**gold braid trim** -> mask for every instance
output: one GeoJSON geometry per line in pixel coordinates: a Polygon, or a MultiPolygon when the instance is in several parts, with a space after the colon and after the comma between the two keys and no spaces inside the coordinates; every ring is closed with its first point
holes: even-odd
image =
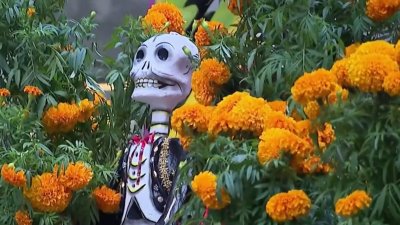
{"type": "Polygon", "coordinates": [[[166,188],[168,192],[170,191],[172,183],[169,179],[169,176],[167,164],[169,153],[169,138],[166,138],[162,145],[162,146],[158,163],[159,171],[160,169],[160,174],[161,182],[164,188],[166,188]]]}

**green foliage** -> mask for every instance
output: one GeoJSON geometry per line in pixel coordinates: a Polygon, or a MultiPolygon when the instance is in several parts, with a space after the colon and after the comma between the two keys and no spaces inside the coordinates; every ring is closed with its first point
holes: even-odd
{"type": "MultiPolygon", "coordinates": [[[[22,190],[11,186],[2,179],[0,185],[0,223],[7,225],[15,224],[13,217],[17,210],[29,210],[35,225],[94,224],[99,217],[96,205],[91,195],[93,189],[112,180],[120,151],[124,147],[132,126],[141,126],[147,123],[148,108],[141,104],[131,104],[131,94],[134,87],[129,75],[133,56],[138,46],[155,33],[143,31],[140,20],[128,18],[116,30],[107,47],[122,50],[115,60],[98,56],[93,34],[95,13],[79,21],[68,20],[63,13],[64,0],[33,1],[27,0],[2,0],[0,4],[0,30],[6,32],[0,32],[0,88],[6,87],[12,92],[11,97],[3,98],[0,107],[0,165],[11,163],[25,172],[29,186],[33,177],[53,170],[55,164],[66,165],[72,162],[82,161],[92,168],[94,175],[88,186],[74,193],[69,208],[62,214],[37,212],[24,197],[22,190]],[[79,103],[84,99],[92,100],[103,94],[96,81],[94,65],[99,63],[109,71],[106,78],[112,89],[110,94],[111,104],[104,101],[98,105],[91,119],[77,125],[72,132],[52,136],[47,133],[42,122],[42,116],[50,107],[62,102],[79,103]],[[33,98],[22,92],[26,85],[35,85],[43,91],[43,95],[33,98]]],[[[390,97],[385,94],[369,94],[350,89],[349,101],[323,107],[316,124],[333,123],[337,140],[321,156],[324,161],[332,164],[335,170],[326,175],[314,174],[299,175],[290,165],[291,157],[283,154],[281,158],[262,165],[258,162],[257,151],[259,140],[255,138],[237,138],[221,135],[213,139],[204,134],[196,135],[190,147],[189,159],[183,169],[180,183],[190,184],[194,176],[202,171],[208,170],[218,175],[218,189],[217,196],[221,198],[221,190],[225,189],[231,197],[231,204],[222,210],[210,210],[208,217],[203,219],[205,209],[200,200],[193,195],[176,216],[182,218],[184,224],[239,224],[276,225],[265,212],[265,204],[272,195],[294,189],[303,189],[313,202],[308,215],[285,224],[347,225],[366,224],[374,225],[395,224],[400,220],[400,192],[399,187],[400,153],[400,122],[399,99],[390,97]],[[341,218],[334,213],[335,202],[356,189],[367,190],[373,199],[371,206],[353,218],[341,218]]],[[[326,0],[253,0],[241,16],[235,32],[229,35],[219,34],[214,36],[208,53],[228,65],[232,74],[230,81],[221,88],[214,103],[237,91],[249,91],[253,96],[262,97],[268,100],[287,100],[289,114],[296,109],[304,118],[302,107],[292,100],[290,89],[297,78],[301,75],[321,67],[329,69],[335,60],[344,56],[344,47],[352,43],[378,39],[387,39],[393,43],[398,40],[400,16],[396,15],[384,22],[373,22],[365,14],[365,0],[346,1],[326,0]]]]}
{"type": "MultiPolygon", "coordinates": [[[[312,174],[305,175],[297,174],[290,164],[290,157],[285,155],[264,165],[260,165],[257,159],[258,138],[244,139],[221,136],[210,138],[205,134],[195,136],[189,150],[190,159],[184,168],[182,182],[190,183],[195,175],[206,170],[211,171],[218,176],[218,190],[225,189],[231,196],[231,204],[222,210],[210,210],[208,217],[203,219],[204,207],[195,194],[177,216],[182,216],[184,224],[197,224],[200,220],[207,224],[276,224],[265,212],[265,204],[272,195],[294,189],[304,190],[313,202],[310,213],[306,216],[283,224],[397,224],[399,212],[399,147],[400,142],[399,99],[381,93],[377,94],[362,93],[356,90],[350,90],[350,100],[321,108],[321,112],[316,124],[332,123],[337,138],[321,157],[324,162],[329,162],[335,170],[325,175],[312,174]],[[344,218],[335,214],[335,202],[357,189],[366,190],[373,199],[371,206],[352,218],[344,218]]],[[[244,12],[235,32],[231,35],[214,35],[213,46],[209,47],[209,56],[217,58],[228,65],[232,73],[231,80],[222,87],[214,103],[218,103],[224,97],[237,91],[248,91],[254,96],[269,100],[287,100],[289,116],[296,109],[303,118],[302,106],[293,101],[290,90],[295,80],[306,72],[310,72],[319,68],[329,69],[336,60],[344,56],[344,48],[353,43],[379,39],[384,39],[394,43],[399,39],[398,26],[400,18],[398,14],[383,22],[374,22],[365,15],[365,1],[356,1],[306,0],[294,1],[254,0],[244,12]]]]}
{"type": "Polygon", "coordinates": [[[281,1],[277,0],[257,1],[252,0],[250,7],[246,9],[237,25],[237,31],[231,36],[223,36],[217,39],[210,48],[214,52],[210,54],[227,63],[233,75],[229,84],[224,86],[221,97],[239,90],[249,90],[253,96],[262,97],[269,100],[281,99],[286,100],[290,95],[290,88],[297,77],[306,72],[310,72],[317,68],[331,68],[334,61],[342,56],[344,47],[353,43],[376,39],[388,39],[394,42],[399,38],[398,27],[399,16],[395,16],[390,20],[379,23],[372,22],[365,14],[365,0],[349,1],[317,0],[289,0],[281,1]]]}
{"type": "Polygon", "coordinates": [[[111,99],[118,111],[113,112],[116,114],[114,118],[117,120],[126,120],[126,114],[134,117],[137,125],[142,125],[147,118],[148,106],[136,102],[131,108],[125,106],[132,104],[131,103],[131,95],[133,91],[134,85],[130,77],[130,71],[132,67],[132,60],[134,57],[136,51],[140,44],[153,35],[149,33],[145,34],[139,20],[130,17],[126,17],[123,24],[115,30],[109,43],[107,44],[106,49],[110,49],[115,48],[121,50],[116,59],[110,58],[106,58],[103,63],[110,71],[107,75],[106,78],[107,83],[113,87],[113,91],[111,94],[111,99]]]}
{"type": "MultiPolygon", "coordinates": [[[[47,108],[60,102],[78,102],[86,98],[94,100],[94,93],[104,97],[104,93],[96,82],[94,65],[103,62],[96,59],[97,48],[92,31],[97,25],[94,23],[95,11],[90,16],[77,21],[67,19],[63,13],[64,1],[60,0],[42,1],[37,2],[17,0],[1,1],[0,8],[1,17],[0,24],[1,30],[8,31],[0,33],[0,87],[5,87],[10,90],[17,104],[27,103],[28,97],[21,92],[26,85],[34,85],[40,88],[44,94],[35,100],[33,111],[39,118],[47,108]],[[35,9],[34,15],[28,15],[27,11],[29,7],[35,9]]],[[[132,87],[128,81],[130,60],[125,55],[120,58],[126,66],[119,76],[113,77],[111,84],[116,85],[113,94],[113,102],[112,106],[101,105],[96,120],[100,129],[95,134],[86,132],[74,133],[74,139],[82,135],[86,146],[94,151],[96,160],[103,163],[113,161],[118,149],[122,149],[125,145],[126,136],[130,129],[131,107],[125,107],[129,104],[132,87]]]]}
{"type": "Polygon", "coordinates": [[[0,165],[13,163],[17,169],[25,172],[29,186],[32,178],[43,173],[52,172],[55,165],[67,165],[74,162],[82,161],[93,170],[93,177],[88,186],[74,193],[69,206],[63,214],[49,213],[42,213],[32,209],[30,203],[24,198],[22,190],[11,186],[2,179],[0,186],[0,223],[6,225],[15,224],[14,215],[17,210],[28,210],[36,225],[75,224],[87,225],[95,224],[99,217],[96,205],[91,195],[92,190],[101,185],[108,185],[114,177],[120,151],[125,147],[134,110],[142,106],[134,105],[129,108],[132,89],[127,68],[130,64],[128,57],[118,62],[126,66],[121,75],[113,79],[112,105],[103,100],[95,106],[95,111],[90,119],[77,125],[71,133],[48,135],[41,120],[48,109],[62,102],[79,104],[84,99],[99,101],[105,94],[97,83],[95,66],[102,62],[98,53],[93,31],[97,26],[94,22],[95,12],[78,21],[68,19],[63,12],[65,0],[34,1],[26,0],[5,0],[0,2],[0,64],[0,88],[8,88],[12,96],[1,99],[0,110],[0,165]],[[29,97],[23,90],[29,84],[40,88],[44,93],[37,97],[29,97]]]}
{"type": "MultiPolygon", "coordinates": [[[[88,149],[82,141],[78,140],[71,142],[72,138],[65,137],[65,139],[56,141],[48,137],[41,124],[36,114],[28,112],[34,107],[28,109],[21,105],[17,105],[11,104],[0,107],[0,127],[2,132],[0,150],[1,164],[13,163],[19,169],[25,171],[28,187],[30,184],[32,177],[48,172],[52,173],[54,165],[63,165],[67,166],[69,163],[82,161],[89,165],[94,174],[93,178],[87,187],[74,193],[71,203],[64,215],[54,214],[34,213],[34,221],[41,221],[36,224],[72,224],[71,220],[77,220],[82,224],[92,224],[98,219],[98,214],[97,209],[91,197],[91,190],[102,184],[106,184],[111,180],[114,175],[113,168],[110,163],[103,165],[95,161],[93,156],[93,152],[88,149]]],[[[29,203],[24,197],[21,189],[14,188],[3,180],[0,183],[0,193],[1,197],[0,206],[3,212],[0,217],[1,224],[14,224],[14,215],[17,210],[27,209],[32,210],[29,203]]]]}
{"type": "Polygon", "coordinates": [[[338,191],[348,192],[352,189],[359,188],[367,188],[373,195],[374,202],[370,212],[370,218],[381,218],[385,223],[392,224],[399,220],[400,207],[399,206],[399,167],[399,158],[400,130],[397,124],[399,124],[399,108],[400,102],[398,98],[394,99],[384,94],[354,94],[351,101],[345,105],[329,108],[323,114],[325,118],[320,119],[331,121],[335,128],[337,139],[331,146],[331,150],[327,153],[326,157],[331,158],[335,162],[337,170],[337,176],[334,183],[340,184],[335,187],[338,191]]]}

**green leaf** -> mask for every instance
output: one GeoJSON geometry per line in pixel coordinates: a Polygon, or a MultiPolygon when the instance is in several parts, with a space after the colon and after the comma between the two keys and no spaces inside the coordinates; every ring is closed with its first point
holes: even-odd
{"type": "Polygon", "coordinates": [[[0,54],[0,69],[4,70],[6,73],[10,73],[10,69],[6,61],[6,60],[2,54],[0,54]]]}
{"type": "Polygon", "coordinates": [[[68,60],[73,69],[75,73],[78,73],[78,71],[81,67],[82,66],[86,56],[86,49],[84,48],[78,48],[73,51],[73,52],[69,54],[69,56],[68,60]]]}
{"type": "Polygon", "coordinates": [[[93,90],[97,93],[99,93],[103,96],[106,96],[106,94],[99,84],[91,77],[89,75],[86,79],[86,83],[87,87],[93,90]]]}
{"type": "Polygon", "coordinates": [[[232,158],[232,162],[235,163],[241,163],[245,160],[247,156],[243,154],[239,155],[237,155],[232,158]]]}
{"type": "Polygon", "coordinates": [[[66,98],[68,95],[68,93],[67,92],[62,90],[57,90],[59,91],[54,91],[55,94],[62,97],[66,98]]]}
{"type": "Polygon", "coordinates": [[[374,216],[378,216],[382,215],[383,210],[386,206],[385,207],[386,197],[386,192],[388,191],[388,187],[387,184],[379,194],[373,209],[372,211],[372,215],[374,216]]]}
{"type": "Polygon", "coordinates": [[[40,149],[44,151],[48,154],[52,156],[53,156],[53,152],[46,146],[41,143],[39,143],[38,146],[40,149]]]}
{"type": "Polygon", "coordinates": [[[255,56],[256,56],[257,50],[258,49],[253,49],[250,53],[247,63],[247,68],[249,72],[253,64],[255,56]]]}
{"type": "Polygon", "coordinates": [[[37,73],[35,77],[43,84],[49,87],[51,86],[49,82],[49,78],[44,75],[40,73],[37,73]]]}
{"type": "Polygon", "coordinates": [[[47,94],[44,95],[39,98],[39,99],[37,107],[38,113],[39,118],[41,118],[43,113],[43,111],[47,101],[47,94]]]}

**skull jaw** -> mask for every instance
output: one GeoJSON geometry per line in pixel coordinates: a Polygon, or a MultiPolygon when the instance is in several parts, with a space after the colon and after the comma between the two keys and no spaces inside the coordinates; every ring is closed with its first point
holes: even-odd
{"type": "Polygon", "coordinates": [[[186,99],[188,94],[186,96],[178,87],[174,88],[170,86],[168,89],[164,90],[156,88],[137,88],[133,90],[132,98],[136,101],[144,103],[149,105],[151,109],[171,111],[179,104],[186,99]]]}

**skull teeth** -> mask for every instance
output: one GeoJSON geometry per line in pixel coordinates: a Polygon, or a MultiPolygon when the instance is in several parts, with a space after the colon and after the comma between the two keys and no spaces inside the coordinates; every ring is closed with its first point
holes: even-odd
{"type": "Polygon", "coordinates": [[[163,85],[157,80],[152,79],[140,78],[142,79],[137,79],[135,82],[135,86],[136,88],[141,87],[153,87],[158,88],[163,85]]]}

